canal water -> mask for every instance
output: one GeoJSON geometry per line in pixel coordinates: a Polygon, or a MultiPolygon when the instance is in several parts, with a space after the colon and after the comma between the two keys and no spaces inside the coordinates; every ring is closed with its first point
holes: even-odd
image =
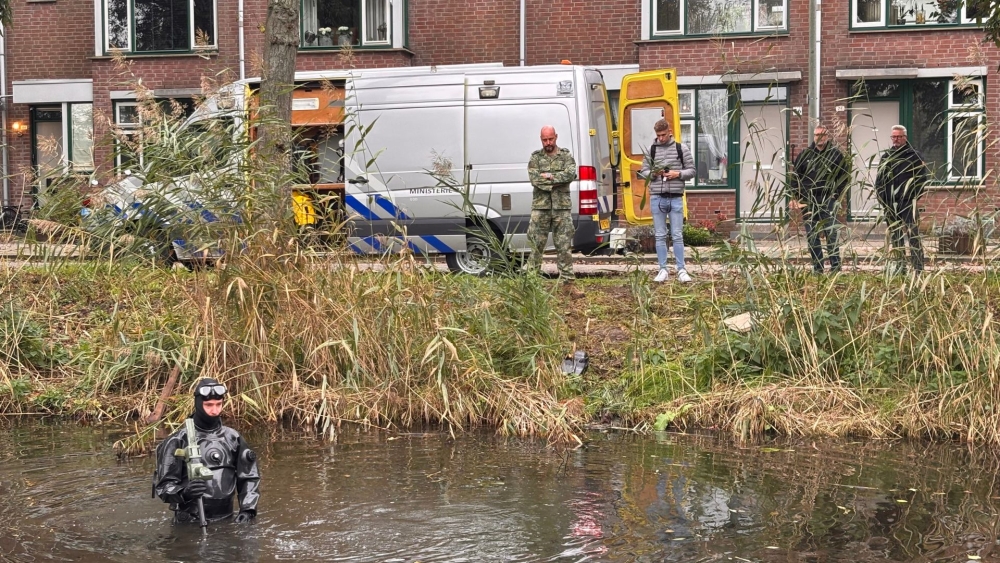
{"type": "Polygon", "coordinates": [[[570,449],[547,446],[544,441],[500,438],[486,432],[451,436],[436,432],[403,434],[344,430],[333,443],[290,432],[245,433],[260,455],[263,478],[259,518],[254,526],[212,525],[204,536],[199,528],[172,525],[165,505],[151,496],[152,458],[117,461],[111,446],[123,431],[64,423],[7,423],[0,425],[0,561],[178,561],[511,562],[518,561],[695,562],[726,561],[755,562],[1000,561],[1000,502],[996,456],[985,448],[973,451],[957,445],[796,440],[740,445],[718,437],[663,433],[645,436],[620,433],[589,433],[586,447],[570,449]]]}

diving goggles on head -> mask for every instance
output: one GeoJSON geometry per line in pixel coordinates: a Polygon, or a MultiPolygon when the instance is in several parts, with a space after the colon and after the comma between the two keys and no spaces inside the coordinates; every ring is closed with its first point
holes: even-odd
{"type": "Polygon", "coordinates": [[[211,385],[205,385],[198,388],[197,387],[196,394],[202,397],[218,396],[221,397],[226,395],[228,389],[222,384],[213,384],[211,385]]]}

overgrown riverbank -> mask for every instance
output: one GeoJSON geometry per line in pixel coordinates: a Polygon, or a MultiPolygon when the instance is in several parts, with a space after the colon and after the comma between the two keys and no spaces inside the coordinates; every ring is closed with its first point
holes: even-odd
{"type": "MultiPolygon", "coordinates": [[[[248,424],[286,422],[329,433],[344,421],[392,428],[440,423],[455,431],[484,424],[504,432],[572,442],[582,425],[594,422],[631,427],[712,427],[748,438],[768,432],[878,437],[915,436],[1000,443],[1000,423],[994,413],[1000,402],[1000,345],[995,338],[998,283],[991,274],[930,273],[918,279],[865,274],[819,277],[779,267],[733,266],[717,276],[695,284],[653,286],[645,273],[577,282],[587,296],[571,301],[551,281],[527,276],[478,278],[439,274],[420,267],[419,259],[387,259],[380,271],[358,271],[350,258],[261,257],[220,270],[170,271],[140,263],[91,261],[3,270],[0,363],[0,412],[45,413],[132,423],[151,412],[173,366],[180,369],[181,383],[168,404],[168,419],[178,419],[191,409],[187,388],[200,375],[224,379],[236,391],[229,410],[248,424]],[[588,351],[591,366],[582,376],[563,376],[562,357],[575,349],[588,351]],[[753,312],[757,327],[746,334],[723,329],[722,318],[753,312]]],[[[138,439],[126,447],[139,447],[150,430],[139,423],[138,439]]]]}

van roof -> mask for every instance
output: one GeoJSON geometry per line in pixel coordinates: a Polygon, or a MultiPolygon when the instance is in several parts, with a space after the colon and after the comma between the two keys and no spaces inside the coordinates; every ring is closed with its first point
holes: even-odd
{"type": "MultiPolygon", "coordinates": [[[[505,67],[502,62],[490,63],[460,64],[448,65],[362,69],[333,69],[317,71],[295,72],[295,82],[306,82],[324,80],[342,80],[348,78],[390,76],[409,76],[425,74],[455,74],[459,73],[477,75],[488,73],[495,73],[499,69],[513,73],[546,73],[561,72],[581,67],[581,65],[564,65],[560,64],[531,66],[517,66],[505,67]]],[[[260,82],[260,77],[252,77],[236,83],[255,84],[260,82]]]]}

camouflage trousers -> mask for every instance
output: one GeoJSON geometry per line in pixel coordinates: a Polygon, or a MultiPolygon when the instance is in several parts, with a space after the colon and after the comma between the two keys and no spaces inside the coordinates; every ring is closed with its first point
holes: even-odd
{"type": "Polygon", "coordinates": [[[542,257],[547,241],[548,233],[553,232],[553,242],[557,252],[557,261],[560,277],[569,280],[574,279],[573,266],[571,251],[575,230],[572,220],[572,215],[570,209],[560,210],[543,209],[532,210],[527,234],[531,252],[527,267],[529,271],[540,272],[542,257]]]}

